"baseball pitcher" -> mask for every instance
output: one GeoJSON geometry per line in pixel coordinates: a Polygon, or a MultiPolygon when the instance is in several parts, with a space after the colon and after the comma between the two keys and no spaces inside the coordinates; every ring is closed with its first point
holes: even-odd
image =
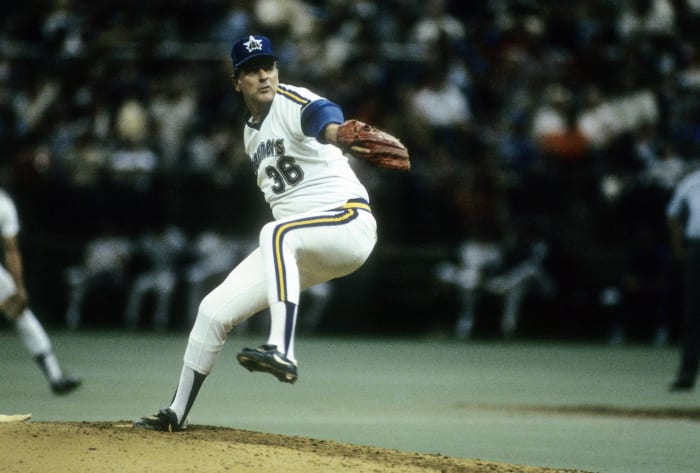
{"type": "Polygon", "coordinates": [[[189,411],[205,378],[212,370],[230,331],[238,324],[267,307],[272,317],[267,342],[256,348],[245,348],[238,355],[238,362],[248,370],[270,373],[283,382],[294,383],[298,376],[294,339],[300,291],[320,283],[352,273],[366,262],[376,242],[376,223],[371,210],[367,192],[349,165],[346,153],[388,169],[409,170],[408,151],[396,138],[369,125],[353,120],[346,121],[339,106],[305,88],[279,83],[277,61],[267,37],[251,35],[236,42],[231,50],[233,87],[241,96],[249,112],[244,128],[244,144],[259,186],[272,211],[274,220],[264,225],[259,235],[259,246],[230,272],[223,282],[203,298],[188,340],[178,386],[169,406],[135,422],[134,426],[163,431],[177,431],[186,428],[189,411]]]}

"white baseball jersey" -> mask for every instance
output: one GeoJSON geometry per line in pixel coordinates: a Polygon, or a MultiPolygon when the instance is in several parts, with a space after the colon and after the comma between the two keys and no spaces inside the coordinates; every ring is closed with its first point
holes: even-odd
{"type": "MultiPolygon", "coordinates": [[[[19,231],[19,223],[18,216],[15,204],[10,197],[4,190],[0,189],[0,235],[4,238],[8,238],[15,237],[19,231]]],[[[0,266],[0,301],[4,301],[8,297],[16,292],[16,287],[11,275],[1,264],[0,266]]]]}
{"type": "Polygon", "coordinates": [[[302,112],[307,105],[323,98],[304,88],[280,84],[268,114],[260,124],[247,123],[244,130],[244,142],[246,153],[252,161],[258,184],[276,219],[307,212],[336,208],[351,199],[368,200],[367,191],[359,181],[348,163],[348,158],[334,145],[320,143],[316,138],[303,135],[301,120],[302,112]]]}

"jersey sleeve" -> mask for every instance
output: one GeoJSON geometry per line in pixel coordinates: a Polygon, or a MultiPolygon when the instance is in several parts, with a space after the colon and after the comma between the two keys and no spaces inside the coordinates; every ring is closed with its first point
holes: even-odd
{"type": "Polygon", "coordinates": [[[320,99],[307,104],[302,111],[301,118],[302,131],[304,135],[316,138],[321,144],[328,144],[323,137],[323,131],[328,124],[333,123],[344,123],[344,116],[342,110],[338,105],[326,99],[320,99]]]}

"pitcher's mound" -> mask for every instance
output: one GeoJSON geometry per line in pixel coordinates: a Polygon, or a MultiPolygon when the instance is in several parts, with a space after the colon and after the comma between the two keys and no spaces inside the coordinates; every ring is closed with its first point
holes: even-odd
{"type": "Polygon", "coordinates": [[[270,434],[226,428],[195,425],[180,433],[165,433],[133,428],[130,421],[86,423],[62,422],[13,422],[0,425],[0,457],[5,465],[12,465],[12,472],[23,473],[49,471],[56,473],[86,471],[93,473],[114,472],[201,472],[224,471],[240,473],[279,472],[284,473],[448,473],[468,472],[511,473],[569,472],[574,471],[497,463],[361,446],[301,437],[270,434]]]}

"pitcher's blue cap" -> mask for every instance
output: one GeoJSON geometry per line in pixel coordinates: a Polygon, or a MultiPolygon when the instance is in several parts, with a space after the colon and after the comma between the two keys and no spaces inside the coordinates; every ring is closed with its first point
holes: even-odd
{"type": "Polygon", "coordinates": [[[258,57],[270,57],[276,60],[279,58],[272,52],[271,43],[268,37],[251,35],[246,38],[242,38],[236,41],[233,46],[231,52],[231,57],[234,70],[236,70],[251,59],[258,57]]]}

